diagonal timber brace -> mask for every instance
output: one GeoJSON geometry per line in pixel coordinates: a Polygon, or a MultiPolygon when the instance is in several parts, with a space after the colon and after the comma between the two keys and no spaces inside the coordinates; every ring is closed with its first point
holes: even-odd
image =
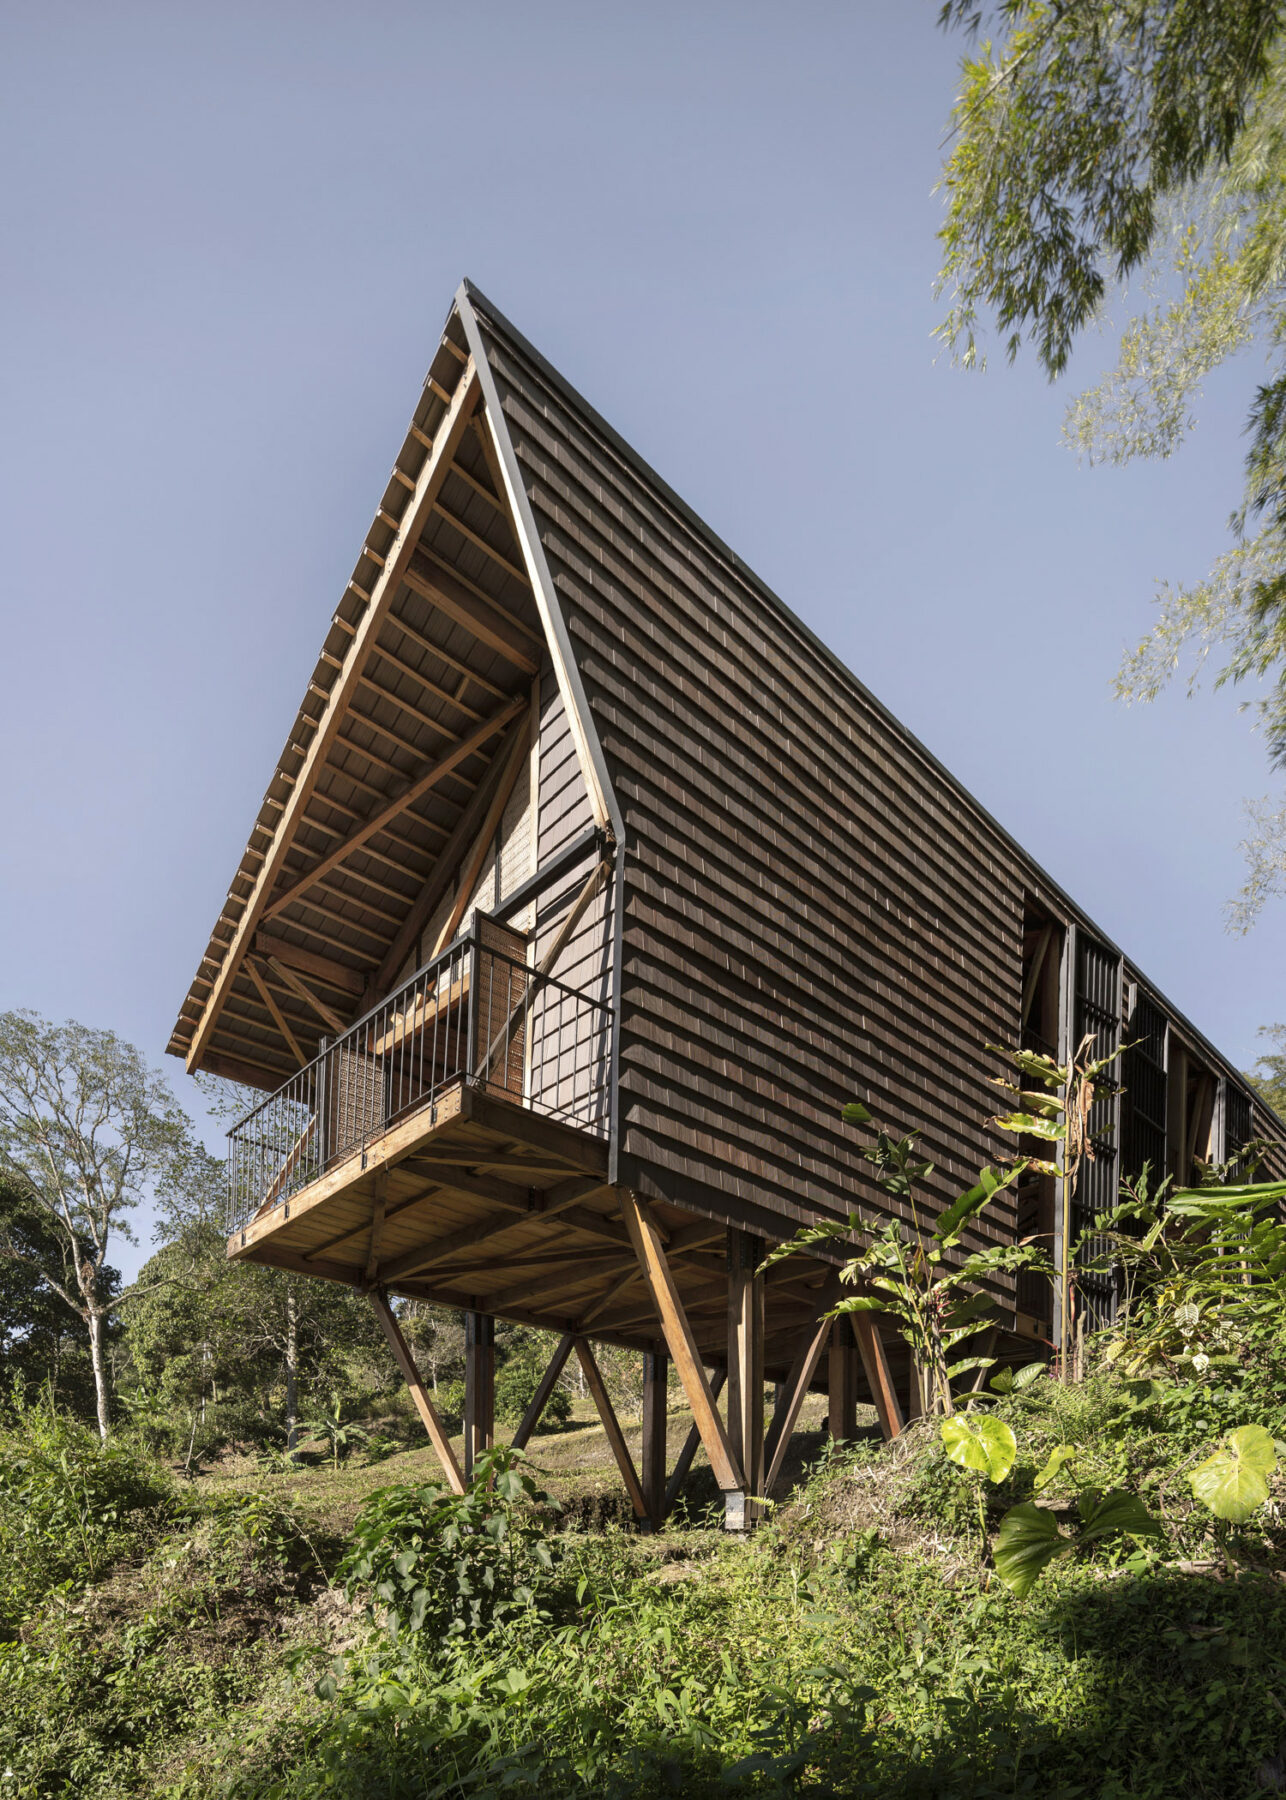
{"type": "Polygon", "coordinates": [[[465,1489],[463,1476],[448,1435],[430,1397],[383,1290],[371,1289],[369,1299],[405,1379],[453,1493],[462,1494],[465,1489]]]}
{"type": "Polygon", "coordinates": [[[745,1495],[744,1476],[730,1448],[724,1426],[715,1405],[692,1329],[663,1249],[661,1239],[646,1203],[626,1188],[616,1189],[621,1213],[697,1427],[718,1486],[727,1495],[745,1495]]]}

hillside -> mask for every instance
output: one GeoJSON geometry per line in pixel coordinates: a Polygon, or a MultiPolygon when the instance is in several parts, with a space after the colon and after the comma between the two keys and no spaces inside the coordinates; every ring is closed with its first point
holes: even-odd
{"type": "MultiPolygon", "coordinates": [[[[10,1639],[1,1647],[0,1794],[11,1796],[156,1794],[186,1800],[221,1794],[276,1800],[325,1792],[348,1796],[727,1794],[1232,1797],[1286,1786],[1286,1540],[1277,1497],[1243,1528],[1215,1527],[1189,1494],[1186,1476],[1245,1394],[1169,1392],[1103,1372],[1070,1389],[1044,1376],[995,1405],[1019,1445],[1011,1472],[983,1495],[989,1545],[979,1536],[978,1481],[947,1459],[936,1424],[923,1422],[891,1449],[870,1440],[828,1456],[816,1428],[801,1440],[815,1467],[750,1540],[737,1541],[702,1526],[700,1479],[688,1521],[652,1539],[625,1530],[603,1435],[583,1417],[534,1443],[531,1461],[566,1508],[562,1515],[506,1488],[468,1502],[508,1525],[440,1555],[421,1630],[405,1629],[408,1604],[386,1555],[410,1543],[406,1497],[433,1471],[423,1448],[283,1474],[229,1462],[184,1485],[125,1446],[101,1456],[81,1429],[35,1406],[6,1426],[3,1601],[10,1639]],[[1160,1522],[1160,1540],[1120,1537],[1056,1559],[1025,1599],[1006,1591],[992,1568],[999,1517],[1027,1494],[1054,1444],[1075,1447],[1075,1476],[1048,1489],[1048,1510],[1068,1527],[1076,1488],[1128,1484],[1160,1522]],[[399,1484],[365,1541],[373,1563],[346,1595],[336,1572],[375,1490],[399,1484]],[[383,1573],[405,1626],[392,1638],[365,1614],[383,1573]]],[[[689,1422],[677,1407],[670,1418],[674,1450],[689,1422]]]]}

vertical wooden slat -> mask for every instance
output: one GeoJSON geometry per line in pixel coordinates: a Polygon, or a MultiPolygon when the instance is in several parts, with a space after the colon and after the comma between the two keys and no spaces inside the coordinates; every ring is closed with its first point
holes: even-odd
{"type": "Polygon", "coordinates": [[[465,1485],[461,1470],[449,1437],[434,1406],[383,1291],[372,1289],[369,1294],[370,1301],[409,1388],[416,1406],[453,1492],[462,1494],[465,1485]]]}
{"type": "Polygon", "coordinates": [[[837,1443],[850,1442],[856,1438],[857,1380],[858,1352],[847,1316],[841,1315],[833,1323],[828,1356],[828,1425],[831,1438],[837,1443]]]}
{"type": "Polygon", "coordinates": [[[727,1427],[730,1452],[743,1472],[748,1497],[764,1493],[764,1281],[756,1272],[763,1253],[762,1240],[745,1230],[730,1228],[727,1235],[728,1289],[728,1382],[727,1427]]]}
{"type": "Polygon", "coordinates": [[[641,1476],[647,1515],[655,1529],[660,1530],[665,1514],[669,1357],[663,1352],[646,1352],[643,1361],[643,1398],[641,1476]]]}

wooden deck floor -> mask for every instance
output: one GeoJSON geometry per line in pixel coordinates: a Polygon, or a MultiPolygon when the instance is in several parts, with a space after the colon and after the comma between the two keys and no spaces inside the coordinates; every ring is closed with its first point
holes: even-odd
{"type": "MultiPolygon", "coordinates": [[[[474,1089],[461,1086],[443,1095],[433,1111],[419,1111],[230,1237],[228,1256],[362,1287],[379,1285],[404,1295],[564,1332],[570,1330],[645,1350],[663,1348],[659,1324],[608,1181],[606,1142],[474,1089]]],[[[656,1204],[652,1210],[698,1343],[715,1364],[725,1360],[727,1342],[726,1223],[656,1204]]],[[[814,1318],[833,1269],[807,1259],[793,1259],[770,1272],[766,1295],[766,1371],[771,1379],[785,1374],[801,1327],[814,1318]]]]}

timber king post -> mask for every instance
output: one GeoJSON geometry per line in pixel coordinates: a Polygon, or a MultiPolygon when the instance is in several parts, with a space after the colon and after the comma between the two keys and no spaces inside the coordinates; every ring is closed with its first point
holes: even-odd
{"type": "MultiPolygon", "coordinates": [[[[1237,1072],[854,677],[627,446],[473,286],[459,288],[408,429],[168,1048],[262,1094],[230,1136],[230,1256],[349,1285],[369,1296],[453,1488],[493,1437],[494,1318],[557,1331],[554,1357],[514,1441],[524,1446],[569,1356],[578,1357],[639,1522],[660,1526],[700,1445],[725,1496],[728,1525],[744,1528],[776,1484],[806,1393],[824,1388],[834,1437],[851,1438],[864,1400],[890,1438],[919,1407],[904,1345],[871,1313],[831,1321],[840,1252],[793,1256],[762,1273],[762,1254],[807,1221],[888,1210],[838,1113],[856,1096],[892,1131],[920,1130],[941,1203],[1005,1150],[991,1127],[998,1042],[1065,1052],[1089,1030],[1102,1052],[1126,1043],[1120,1090],[1092,1121],[1098,1152],[1078,1195],[1077,1235],[1145,1160],[1185,1181],[1197,1163],[1283,1131],[1237,1072]],[[464,1466],[436,1415],[389,1300],[400,1294],[467,1314],[464,1466]],[[634,1348],[645,1358],[641,1462],[637,1468],[598,1369],[593,1340],[634,1348]],[[666,1395],[671,1359],[696,1422],[674,1469],[666,1466],[666,1395]]],[[[1044,1282],[998,1277],[999,1355],[1026,1359],[1062,1336],[1044,1282]]],[[[1034,1177],[977,1225],[975,1246],[1035,1235],[1060,1250],[1057,1183],[1034,1177]]],[[[1083,1287],[1092,1318],[1111,1315],[1111,1281],[1083,1287]]]]}

